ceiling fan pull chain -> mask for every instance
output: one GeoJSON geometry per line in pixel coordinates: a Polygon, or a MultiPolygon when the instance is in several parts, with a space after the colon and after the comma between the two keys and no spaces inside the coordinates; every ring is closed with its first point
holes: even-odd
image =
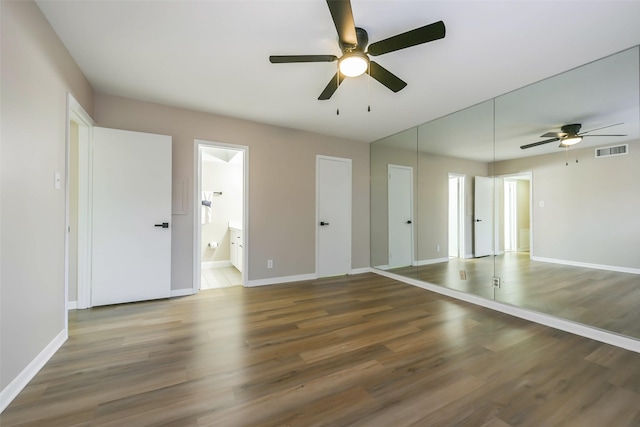
{"type": "MultiPolygon", "coordinates": [[[[340,73],[339,66],[336,75],[336,91],[338,90],[340,82],[340,73]]],[[[336,98],[337,100],[337,108],[336,115],[339,115],[339,108],[340,94],[338,93],[336,98]]]]}

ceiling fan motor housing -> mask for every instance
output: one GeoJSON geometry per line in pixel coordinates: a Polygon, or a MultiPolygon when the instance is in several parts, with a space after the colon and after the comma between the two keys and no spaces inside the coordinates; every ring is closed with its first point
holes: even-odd
{"type": "Polygon", "coordinates": [[[341,41],[339,41],[340,46],[344,54],[355,50],[364,52],[368,44],[368,33],[363,28],[357,27],[354,29],[356,30],[357,44],[356,46],[352,45],[345,44],[341,41]]]}
{"type": "Polygon", "coordinates": [[[561,127],[562,134],[563,133],[565,133],[569,135],[575,135],[579,132],[581,128],[581,124],[568,124],[570,125],[565,125],[561,127]]]}

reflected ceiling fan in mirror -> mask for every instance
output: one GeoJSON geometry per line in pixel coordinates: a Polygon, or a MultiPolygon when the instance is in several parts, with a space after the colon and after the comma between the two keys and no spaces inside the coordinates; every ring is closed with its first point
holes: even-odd
{"type": "Polygon", "coordinates": [[[341,58],[334,55],[273,55],[269,57],[271,63],[333,62],[338,60],[338,70],[317,99],[322,100],[330,99],[345,77],[356,77],[366,73],[392,91],[397,92],[403,89],[407,83],[374,61],[370,60],[368,56],[377,56],[425,43],[444,38],[446,30],[444,23],[440,21],[369,44],[367,31],[355,26],[350,0],[326,0],[337,31],[339,43],[342,53],[341,58]]]}
{"type": "Polygon", "coordinates": [[[562,126],[560,132],[549,132],[541,135],[541,138],[551,138],[545,140],[524,145],[519,148],[526,149],[553,142],[560,141],[559,148],[566,148],[581,142],[584,137],[622,137],[628,135],[618,134],[609,134],[587,135],[591,132],[623,124],[623,122],[589,130],[590,131],[580,132],[582,124],[570,124],[562,126]]]}

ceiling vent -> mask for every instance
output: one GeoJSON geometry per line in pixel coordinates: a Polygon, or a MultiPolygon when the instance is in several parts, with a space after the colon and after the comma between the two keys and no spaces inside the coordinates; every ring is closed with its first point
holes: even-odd
{"type": "Polygon", "coordinates": [[[600,148],[595,148],[595,157],[597,158],[615,156],[623,155],[628,154],[628,144],[624,144],[620,145],[600,148]]]}

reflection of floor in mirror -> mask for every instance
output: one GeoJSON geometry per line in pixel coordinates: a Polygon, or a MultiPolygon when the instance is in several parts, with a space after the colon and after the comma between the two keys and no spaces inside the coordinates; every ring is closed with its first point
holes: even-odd
{"type": "Polygon", "coordinates": [[[449,262],[413,267],[406,267],[390,270],[391,272],[423,281],[475,294],[490,299],[494,299],[494,289],[491,285],[491,280],[494,275],[501,278],[501,287],[495,290],[495,300],[530,309],[629,336],[640,338],[640,310],[636,310],[640,303],[640,275],[534,261],[529,259],[529,253],[508,253],[497,257],[488,257],[473,259],[451,258],[449,262]],[[466,280],[461,279],[461,271],[465,272],[466,280]]]}

